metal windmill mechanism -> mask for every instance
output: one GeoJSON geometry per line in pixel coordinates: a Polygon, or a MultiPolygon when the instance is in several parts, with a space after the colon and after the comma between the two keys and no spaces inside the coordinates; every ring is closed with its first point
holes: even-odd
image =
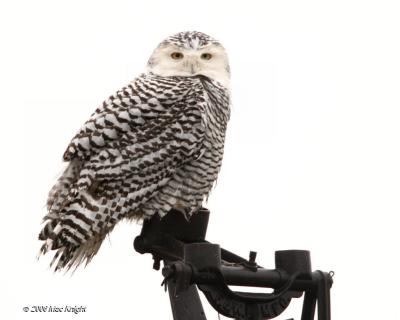
{"type": "Polygon", "coordinates": [[[206,320],[197,288],[204,294],[210,304],[219,314],[239,320],[257,320],[272,319],[280,315],[289,305],[292,299],[304,296],[301,320],[313,320],[317,306],[317,320],[330,320],[330,289],[332,285],[333,272],[311,271],[310,251],[301,250],[275,251],[275,269],[267,269],[260,266],[256,263],[256,253],[251,251],[249,259],[245,259],[205,240],[209,214],[207,209],[202,208],[188,220],[178,211],[172,210],[161,220],[157,215],[144,222],[141,233],[134,241],[134,249],[141,254],[147,253],[152,254],[154,261],[153,268],[159,271],[161,259],[163,263],[162,273],[164,277],[163,284],[168,288],[170,301],[174,320],[206,320]],[[229,286],[263,287],[274,289],[272,293],[258,293],[235,291],[231,290],[229,286]]]}

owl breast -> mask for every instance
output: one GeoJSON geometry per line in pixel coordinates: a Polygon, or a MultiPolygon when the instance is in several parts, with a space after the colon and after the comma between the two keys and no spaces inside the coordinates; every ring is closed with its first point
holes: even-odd
{"type": "MultiPolygon", "coordinates": [[[[194,125],[202,125],[204,132],[201,151],[196,156],[194,160],[184,163],[181,167],[177,169],[167,184],[163,186],[155,196],[142,206],[141,210],[147,217],[157,213],[162,217],[172,209],[177,209],[189,216],[198,209],[207,198],[217,178],[221,165],[223,156],[225,135],[227,124],[230,114],[230,100],[228,90],[223,86],[217,82],[203,76],[198,76],[192,78],[188,84],[191,88],[184,101],[189,104],[196,100],[195,106],[201,117],[201,123],[194,125]]],[[[185,128],[192,130],[191,124],[185,128]]]]}

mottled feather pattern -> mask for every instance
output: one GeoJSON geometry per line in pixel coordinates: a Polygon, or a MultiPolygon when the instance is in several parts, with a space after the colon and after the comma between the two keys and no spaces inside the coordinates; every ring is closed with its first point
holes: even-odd
{"type": "Polygon", "coordinates": [[[196,49],[200,47],[203,47],[211,43],[219,45],[221,44],[215,39],[205,34],[194,31],[192,32],[184,32],[173,35],[168,38],[160,44],[161,46],[166,45],[173,44],[178,46],[182,46],[188,48],[196,49]]]}
{"type": "Polygon", "coordinates": [[[189,218],[202,204],[207,197],[217,177],[221,165],[226,128],[230,113],[229,82],[229,65],[225,51],[218,41],[202,33],[196,32],[182,32],[166,39],[155,49],[148,63],[148,73],[141,75],[109,98],[95,111],[70,142],[63,156],[67,166],[65,170],[49,193],[47,204],[47,212],[39,239],[44,241],[41,250],[42,255],[50,250],[56,250],[52,263],[56,270],[71,268],[90,261],[97,252],[107,234],[123,219],[145,219],[157,214],[162,217],[172,209],[178,209],[189,218]],[[204,50],[209,50],[218,58],[209,62],[202,61],[200,57],[204,50]],[[182,50],[181,58],[188,56],[180,62],[172,60],[170,54],[177,50],[182,50]]]}
{"type": "Polygon", "coordinates": [[[64,160],[70,163],[50,192],[48,199],[48,213],[44,219],[46,223],[38,237],[45,242],[41,249],[43,254],[52,249],[58,250],[53,260],[56,269],[69,268],[91,260],[99,248],[103,239],[114,227],[117,222],[124,218],[146,218],[158,213],[162,217],[172,208],[180,209],[189,216],[199,208],[210,191],[219,171],[222,159],[225,133],[230,111],[228,90],[219,83],[204,76],[182,77],[163,77],[149,73],[140,76],[108,99],[97,109],[72,140],[64,154],[64,160]]]}

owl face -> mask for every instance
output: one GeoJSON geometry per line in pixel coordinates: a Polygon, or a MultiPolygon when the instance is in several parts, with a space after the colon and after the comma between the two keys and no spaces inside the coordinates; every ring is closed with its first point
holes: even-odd
{"type": "Polygon", "coordinates": [[[154,51],[148,63],[148,70],[153,73],[162,76],[190,76],[203,75],[219,82],[228,88],[230,76],[228,58],[225,50],[220,43],[208,36],[198,32],[183,32],[167,39],[160,44],[154,51]]]}

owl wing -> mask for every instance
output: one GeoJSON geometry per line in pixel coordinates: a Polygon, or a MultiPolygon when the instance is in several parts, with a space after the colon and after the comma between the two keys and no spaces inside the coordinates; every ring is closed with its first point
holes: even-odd
{"type": "Polygon", "coordinates": [[[100,108],[99,106],[74,137],[68,146],[63,156],[64,161],[70,161],[75,158],[85,160],[94,153],[98,152],[110,142],[120,138],[123,133],[126,133],[144,124],[146,120],[155,119],[160,114],[164,114],[166,110],[164,106],[157,97],[157,91],[150,96],[146,89],[142,87],[143,83],[150,82],[146,75],[143,75],[134,81],[121,89],[104,101],[100,108]]]}
{"type": "Polygon", "coordinates": [[[170,174],[183,164],[196,158],[201,154],[202,145],[205,129],[202,116],[202,109],[197,95],[187,86],[181,86],[175,82],[173,87],[162,83],[162,90],[150,90],[155,85],[154,80],[144,77],[120,90],[104,102],[101,108],[97,109],[72,140],[64,154],[64,160],[69,161],[77,158],[83,162],[78,181],[76,185],[80,189],[87,189],[95,182],[122,180],[128,176],[137,175],[143,177],[148,173],[158,170],[161,176],[166,169],[170,174]]]}
{"type": "Polygon", "coordinates": [[[41,232],[39,238],[45,241],[40,253],[46,253],[49,249],[58,250],[55,258],[57,269],[80,264],[83,259],[90,261],[100,246],[103,239],[119,220],[130,215],[140,205],[152,197],[157,190],[166,184],[175,171],[184,164],[199,157],[202,153],[205,130],[202,113],[204,103],[193,88],[175,83],[162,83],[156,86],[153,79],[139,78],[135,83],[124,88],[108,99],[91,117],[72,140],[63,157],[70,164],[50,193],[48,201],[48,213],[45,219],[46,223],[41,232]]]}

